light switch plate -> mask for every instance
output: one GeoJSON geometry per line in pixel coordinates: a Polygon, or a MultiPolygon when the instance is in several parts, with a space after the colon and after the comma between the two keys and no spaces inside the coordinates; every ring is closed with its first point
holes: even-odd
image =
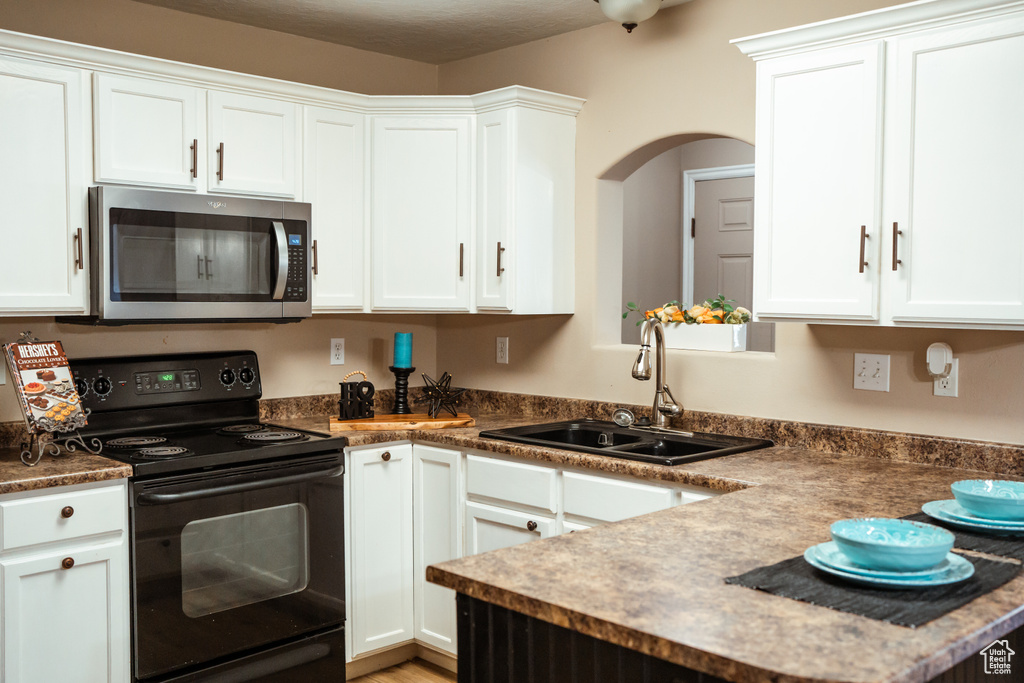
{"type": "Polygon", "coordinates": [[[4,359],[0,356],[0,385],[6,384],[6,363],[4,359]]]}
{"type": "Polygon", "coordinates": [[[890,361],[890,355],[856,353],[854,371],[854,389],[889,392],[890,361]]]}

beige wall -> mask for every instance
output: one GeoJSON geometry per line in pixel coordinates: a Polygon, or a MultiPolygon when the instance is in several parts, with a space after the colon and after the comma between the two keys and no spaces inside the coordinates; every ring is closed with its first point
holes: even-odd
{"type": "MultiPolygon", "coordinates": [[[[517,83],[587,98],[578,120],[576,218],[576,314],[571,317],[520,319],[495,316],[439,318],[438,368],[451,371],[459,383],[475,387],[642,403],[650,402],[654,388],[629,376],[636,349],[616,343],[620,328],[622,197],[620,180],[664,147],[630,158],[633,151],[662,139],[694,133],[712,133],[754,142],[754,64],[730,44],[729,39],[895,4],[887,0],[697,0],[662,12],[629,35],[610,23],[440,67],[439,88],[443,94],[464,94],[517,83]],[[510,336],[510,365],[494,364],[494,336],[510,336]]],[[[674,351],[668,353],[668,378],[676,396],[689,408],[740,414],[1024,443],[1024,333],[875,329],[779,324],[776,354],[714,354],[674,351]],[[933,397],[924,366],[925,348],[933,341],[948,341],[960,359],[960,399],[933,397]],[[852,390],[853,352],[892,354],[891,392],[883,393],[852,390]]]]}
{"type": "Polygon", "coordinates": [[[200,65],[369,94],[435,94],[437,67],[422,63],[168,9],[126,0],[0,0],[0,29],[4,29],[200,65]]]}
{"type": "MultiPolygon", "coordinates": [[[[54,323],[53,318],[0,318],[0,342],[14,341],[22,331],[30,330],[34,336],[44,340],[59,339],[69,357],[97,357],[208,351],[253,350],[257,353],[261,369],[263,396],[269,398],[337,393],[344,375],[355,370],[364,370],[377,388],[393,388],[394,377],[388,369],[393,359],[393,335],[399,331],[413,333],[413,363],[417,371],[410,381],[412,386],[423,386],[418,373],[435,376],[436,340],[434,316],[324,316],[289,324],[150,325],[119,327],[96,327],[54,323]],[[345,338],[345,365],[329,365],[330,338],[345,338]]],[[[0,422],[21,420],[21,415],[9,376],[7,384],[0,387],[0,422]]],[[[378,412],[387,412],[390,406],[378,406],[378,412]]]]}

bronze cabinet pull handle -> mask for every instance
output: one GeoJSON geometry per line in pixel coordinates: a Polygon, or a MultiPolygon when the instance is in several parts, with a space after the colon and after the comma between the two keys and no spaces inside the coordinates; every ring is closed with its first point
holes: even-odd
{"type": "Polygon", "coordinates": [[[464,243],[459,243],[459,277],[464,277],[464,243]]]}
{"type": "Polygon", "coordinates": [[[190,148],[192,152],[192,165],[191,172],[192,178],[197,178],[198,162],[198,140],[194,139],[192,144],[190,148]]]}
{"type": "Polygon", "coordinates": [[[83,233],[82,228],[78,228],[74,236],[74,240],[76,244],[77,252],[77,257],[75,261],[76,270],[80,270],[84,269],[83,240],[83,233]]]}
{"type": "Polygon", "coordinates": [[[61,511],[61,517],[66,519],[71,517],[74,513],[74,508],[71,506],[65,506],[61,511]]]}
{"type": "Polygon", "coordinates": [[[898,237],[903,234],[901,230],[898,229],[898,222],[893,222],[893,234],[892,241],[893,239],[892,250],[892,270],[896,272],[898,265],[902,264],[902,262],[898,257],[898,237]]]}
{"type": "Polygon", "coordinates": [[[318,255],[317,240],[314,239],[312,242],[312,253],[313,259],[312,274],[317,276],[318,272],[318,255]]]}
{"type": "Polygon", "coordinates": [[[219,180],[222,181],[224,180],[224,144],[225,143],[221,142],[218,147],[217,153],[218,155],[218,168],[217,175],[219,180]]]}
{"type": "Polygon", "coordinates": [[[390,452],[389,451],[385,451],[381,456],[382,460],[386,462],[390,461],[391,457],[392,457],[390,452]]]}
{"type": "Polygon", "coordinates": [[[496,261],[497,265],[496,272],[496,276],[500,277],[505,270],[501,265],[502,253],[506,250],[502,246],[501,241],[497,242],[496,261]]]}
{"type": "Polygon", "coordinates": [[[529,531],[534,531],[536,530],[538,525],[535,521],[529,520],[531,521],[528,521],[526,526],[529,531]]]}
{"type": "Polygon", "coordinates": [[[61,562],[61,568],[65,570],[71,569],[75,563],[74,559],[70,557],[65,557],[61,562]]]}
{"type": "Polygon", "coordinates": [[[869,237],[866,230],[866,225],[861,225],[860,250],[859,273],[863,273],[866,266],[868,266],[868,262],[865,259],[866,241],[869,237]]]}

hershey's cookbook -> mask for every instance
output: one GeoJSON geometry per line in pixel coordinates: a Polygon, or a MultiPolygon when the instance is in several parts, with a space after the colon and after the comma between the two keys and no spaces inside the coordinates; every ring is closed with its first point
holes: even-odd
{"type": "Polygon", "coordinates": [[[21,403],[29,432],[35,434],[42,432],[66,432],[85,426],[86,420],[66,356],[59,341],[44,342],[22,342],[5,344],[3,348],[18,397],[21,403]]]}

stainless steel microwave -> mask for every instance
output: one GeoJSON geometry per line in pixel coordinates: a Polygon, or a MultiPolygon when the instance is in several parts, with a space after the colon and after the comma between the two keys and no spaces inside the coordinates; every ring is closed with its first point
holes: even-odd
{"type": "Polygon", "coordinates": [[[307,203],[155,191],[97,185],[89,190],[92,312],[89,322],[114,325],[149,322],[250,321],[290,322],[311,316],[311,206],[307,203]]]}

